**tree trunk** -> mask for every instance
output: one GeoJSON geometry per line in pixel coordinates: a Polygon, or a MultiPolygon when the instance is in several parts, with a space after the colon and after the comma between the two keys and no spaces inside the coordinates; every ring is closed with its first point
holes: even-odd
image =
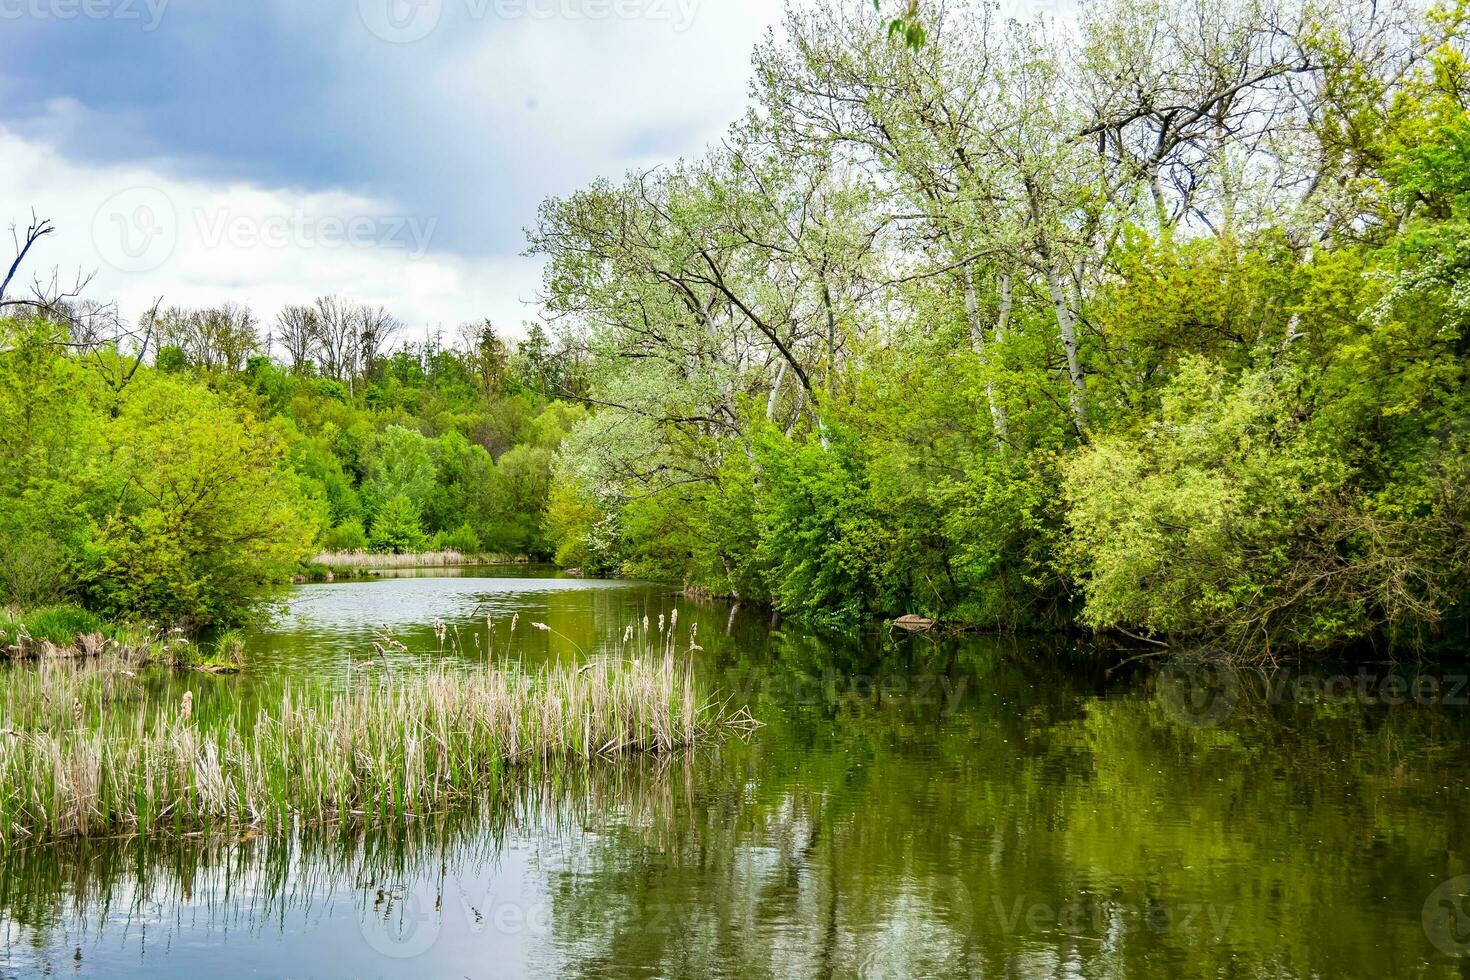
{"type": "Polygon", "coordinates": [[[1045,265],[1045,272],[1048,288],[1065,354],[1072,389],[1071,408],[1079,431],[1085,431],[1087,423],[1086,383],[1078,355],[1078,350],[1075,313],[1067,302],[1065,292],[1054,260],[1047,255],[1045,265]]]}
{"type": "MultiPolygon", "coordinates": [[[[984,326],[981,320],[972,272],[967,268],[964,272],[964,296],[967,318],[973,347],[983,366],[987,364],[984,326]]],[[[987,374],[985,387],[993,429],[998,446],[1002,446],[1007,438],[1007,419],[1004,408],[1000,405],[996,396],[993,382],[987,374]]],[[[1009,277],[1003,277],[1001,288],[1001,311],[997,327],[997,337],[999,337],[1010,308],[1011,297],[1009,277]]]]}
{"type": "Polygon", "coordinates": [[[778,374],[774,382],[767,402],[766,417],[768,421],[773,419],[782,385],[788,366],[784,359],[780,365],[778,374]]]}

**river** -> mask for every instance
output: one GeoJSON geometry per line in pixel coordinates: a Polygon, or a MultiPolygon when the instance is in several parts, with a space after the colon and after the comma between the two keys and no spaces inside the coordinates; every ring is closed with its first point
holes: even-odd
{"type": "Polygon", "coordinates": [[[695,671],[765,723],[755,734],[663,761],[610,762],[590,775],[530,788],[388,834],[341,828],[275,836],[97,841],[17,848],[0,855],[0,977],[498,977],[502,976],[1434,977],[1470,976],[1470,816],[1470,712],[1461,675],[1377,666],[1267,676],[1119,661],[1059,640],[872,636],[843,641],[772,622],[769,612],[693,602],[654,585],[576,579],[539,567],[412,573],[295,588],[275,626],[255,636],[242,675],[176,677],[203,705],[271,699],[281,683],[349,685],[359,668],[390,672],[512,655],[531,665],[616,651],[626,624],[676,613],[682,650],[696,622],[695,671]],[[399,641],[376,655],[372,641],[386,631],[399,641]]]}

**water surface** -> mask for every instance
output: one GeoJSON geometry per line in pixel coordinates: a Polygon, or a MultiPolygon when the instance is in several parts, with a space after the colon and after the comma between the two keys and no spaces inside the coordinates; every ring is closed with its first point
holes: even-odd
{"type": "Polygon", "coordinates": [[[229,679],[187,674],[168,683],[193,689],[202,710],[273,696],[281,683],[344,685],[366,669],[388,677],[432,663],[470,668],[493,655],[537,664],[618,653],[627,624],[677,615],[679,643],[698,671],[767,724],[752,738],[662,761],[615,762],[555,785],[525,787],[390,834],[342,827],[283,836],[75,842],[0,853],[0,976],[484,977],[521,976],[1452,977],[1470,976],[1470,879],[1470,796],[1466,775],[1470,711],[1453,674],[1381,667],[1266,676],[1128,664],[1055,641],[870,637],[843,641],[772,623],[766,612],[692,603],[651,584],[571,579],[546,568],[515,567],[418,573],[296,588],[277,627],[256,637],[246,673],[229,679]]]}

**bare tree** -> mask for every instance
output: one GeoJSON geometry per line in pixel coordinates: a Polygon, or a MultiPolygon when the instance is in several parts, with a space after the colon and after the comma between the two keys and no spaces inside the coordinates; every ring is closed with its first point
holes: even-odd
{"type": "Polygon", "coordinates": [[[290,359],[290,368],[293,373],[300,375],[316,353],[319,333],[316,308],[304,305],[288,305],[279,312],[275,322],[275,335],[280,341],[290,359]]]}
{"type": "Polygon", "coordinates": [[[74,340],[83,345],[92,344],[111,333],[118,340],[125,332],[114,304],[82,300],[81,295],[94,276],[79,272],[70,283],[64,285],[58,269],[53,268],[49,277],[34,276],[28,295],[18,295],[17,275],[34,247],[45,237],[54,233],[55,227],[49,219],[38,218],[33,211],[31,219],[23,234],[15,224],[11,228],[15,255],[0,281],[0,313],[27,314],[40,322],[53,324],[57,329],[56,344],[70,344],[74,340]]]}
{"type": "Polygon", "coordinates": [[[257,330],[258,319],[249,308],[240,304],[229,302],[203,311],[204,332],[211,354],[211,366],[236,371],[243,370],[249,357],[260,349],[260,340],[257,330]]]}
{"type": "Polygon", "coordinates": [[[353,315],[357,322],[357,347],[359,362],[358,368],[364,376],[373,374],[388,349],[392,339],[402,328],[403,323],[380,306],[375,308],[364,304],[353,304],[353,315]]]}
{"type": "Polygon", "coordinates": [[[321,296],[314,302],[316,337],[316,344],[324,374],[334,379],[351,382],[353,369],[357,356],[357,322],[350,303],[337,296],[321,296]]]}
{"type": "Polygon", "coordinates": [[[56,230],[50,219],[38,218],[34,212],[24,233],[12,224],[14,256],[0,281],[0,315],[19,315],[41,330],[51,344],[76,350],[92,368],[101,372],[115,392],[120,393],[132,379],[154,336],[153,326],[157,318],[157,305],[134,326],[122,320],[115,303],[84,299],[81,294],[90,283],[93,275],[78,272],[69,285],[63,285],[58,269],[53,268],[48,278],[33,277],[28,295],[17,295],[17,275],[39,241],[56,230]]]}
{"type": "Polygon", "coordinates": [[[220,306],[202,310],[192,310],[175,307],[167,310],[155,320],[160,343],[177,346],[193,366],[206,370],[242,370],[249,356],[259,348],[259,337],[256,331],[257,321],[252,311],[239,304],[227,303],[220,306]]]}
{"type": "Polygon", "coordinates": [[[30,251],[41,238],[54,232],[54,226],[49,219],[38,219],[33,211],[32,219],[23,236],[19,232],[17,226],[13,225],[11,229],[15,250],[15,256],[0,284],[0,309],[13,306],[34,305],[29,300],[10,298],[10,291],[17,273],[30,251]]]}

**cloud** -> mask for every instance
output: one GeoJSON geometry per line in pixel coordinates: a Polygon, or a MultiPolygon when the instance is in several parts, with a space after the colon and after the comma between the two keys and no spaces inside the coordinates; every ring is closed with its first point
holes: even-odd
{"type": "MultiPolygon", "coordinates": [[[[516,256],[467,257],[435,249],[436,221],[432,216],[416,215],[386,199],[339,190],[304,191],[245,182],[182,178],[145,164],[69,162],[53,145],[0,128],[0,180],[15,208],[33,206],[58,228],[33,254],[29,271],[34,275],[58,266],[66,277],[74,270],[96,273],[88,298],[117,300],[125,316],[135,317],[161,297],[166,305],[204,306],[229,300],[248,304],[267,320],[283,305],[333,293],[387,306],[418,334],[439,324],[449,330],[462,321],[488,317],[510,331],[535,314],[533,301],[539,282],[539,263],[516,256]]],[[[5,216],[23,222],[28,212],[5,216]]]]}
{"type": "Polygon", "coordinates": [[[780,13],[779,0],[357,0],[326,5],[277,0],[245,4],[214,0],[170,0],[151,32],[142,21],[113,18],[5,21],[0,36],[0,125],[52,144],[70,160],[115,163],[148,159],[175,175],[316,188],[341,187],[402,202],[417,213],[438,216],[438,246],[464,254],[515,252],[538,200],[650,162],[696,152],[739,115],[745,102],[751,46],[780,13]]]}
{"type": "Polygon", "coordinates": [[[533,314],[539,264],[518,254],[541,199],[569,193],[593,179],[698,153],[742,112],[747,91],[750,47],[780,15],[780,0],[352,0],[330,5],[281,0],[242,4],[226,0],[99,0],[98,15],[65,19],[31,15],[32,5],[5,5],[0,22],[0,176],[7,193],[0,220],[22,220],[33,206],[59,226],[36,261],[98,272],[91,295],[116,299],[134,317],[160,295],[170,304],[248,303],[267,319],[282,305],[332,291],[386,305],[415,329],[485,316],[512,330],[533,314]]]}

